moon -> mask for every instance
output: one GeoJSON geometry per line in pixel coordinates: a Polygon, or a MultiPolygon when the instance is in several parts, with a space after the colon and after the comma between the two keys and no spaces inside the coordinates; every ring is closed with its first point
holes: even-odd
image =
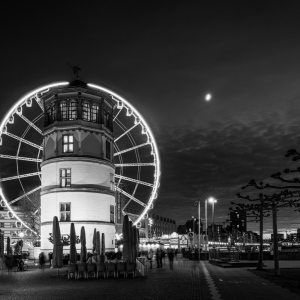
{"type": "Polygon", "coordinates": [[[210,101],[211,99],[211,94],[207,93],[209,94],[206,94],[205,99],[206,101],[210,101]]]}

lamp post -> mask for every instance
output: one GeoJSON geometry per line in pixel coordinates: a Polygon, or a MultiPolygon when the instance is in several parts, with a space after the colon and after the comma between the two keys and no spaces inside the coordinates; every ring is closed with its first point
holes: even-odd
{"type": "Polygon", "coordinates": [[[195,248],[195,221],[194,216],[192,216],[193,224],[193,248],[195,248]]]}
{"type": "Polygon", "coordinates": [[[149,241],[150,241],[151,232],[151,228],[153,224],[153,220],[150,218],[148,219],[149,223],[148,224],[150,228],[149,241]]]}
{"type": "Polygon", "coordinates": [[[21,263],[22,261],[22,252],[23,242],[22,238],[24,237],[24,233],[22,231],[21,233],[20,231],[19,236],[21,239],[20,243],[21,249],[21,263]]]}
{"type": "Polygon", "coordinates": [[[201,213],[200,206],[200,199],[199,201],[195,201],[195,206],[198,205],[198,243],[199,255],[199,259],[200,261],[200,256],[201,240],[201,216],[200,211],[201,213]]]}
{"type": "Polygon", "coordinates": [[[208,200],[208,202],[212,204],[212,242],[214,242],[214,203],[218,201],[212,197],[211,196],[208,200]]]}

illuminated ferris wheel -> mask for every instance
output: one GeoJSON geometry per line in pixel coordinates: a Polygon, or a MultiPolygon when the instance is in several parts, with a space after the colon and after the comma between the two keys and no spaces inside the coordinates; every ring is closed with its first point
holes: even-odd
{"type": "MultiPolygon", "coordinates": [[[[29,93],[15,103],[0,124],[0,206],[7,207],[9,216],[17,219],[19,226],[36,233],[22,218],[13,207],[19,200],[32,202],[31,197],[41,189],[41,170],[40,166],[43,156],[43,142],[44,108],[41,96],[53,88],[67,86],[69,82],[59,82],[39,88],[29,93]]],[[[98,90],[115,102],[113,121],[114,125],[114,151],[115,177],[115,190],[126,200],[122,208],[122,213],[126,214],[127,209],[132,208],[140,213],[133,225],[138,225],[147,214],[148,210],[153,208],[153,202],[157,197],[157,191],[159,186],[160,170],[160,164],[158,151],[154,136],[146,122],[139,112],[126,100],[112,91],[98,85],[88,84],[88,88],[98,90]]]]}

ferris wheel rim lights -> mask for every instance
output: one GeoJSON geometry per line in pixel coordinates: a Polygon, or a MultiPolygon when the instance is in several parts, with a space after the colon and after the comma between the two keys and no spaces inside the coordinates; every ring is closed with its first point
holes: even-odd
{"type": "MultiPolygon", "coordinates": [[[[151,153],[154,157],[154,161],[156,165],[154,175],[155,184],[150,199],[143,212],[133,224],[136,226],[144,217],[152,206],[154,201],[157,197],[157,190],[159,186],[160,170],[160,161],[158,149],[154,136],[149,126],[141,114],[137,111],[133,105],[129,103],[126,99],[114,92],[104,87],[98,85],[92,84],[88,84],[88,86],[101,90],[107,93],[111,96],[113,100],[117,102],[117,108],[121,109],[125,103],[127,110],[127,115],[130,116],[134,113],[136,117],[135,123],[141,124],[142,130],[143,133],[147,134],[149,144],[154,147],[154,154],[151,149],[151,153]],[[123,102],[120,108],[119,106],[119,101],[123,102]],[[145,127],[146,131],[144,132],[145,127]],[[128,114],[129,110],[130,114],[128,114]]],[[[20,105],[24,105],[29,98],[34,96],[38,93],[50,88],[69,84],[70,83],[65,81],[63,82],[58,82],[42,86],[28,93],[19,100],[15,104],[8,112],[3,119],[0,124],[0,140],[1,140],[4,129],[8,122],[10,124],[10,119],[13,118],[14,113],[22,114],[22,107],[20,112],[20,105]]],[[[3,192],[0,186],[0,195],[5,203],[5,205],[14,216],[18,220],[27,228],[37,235],[39,235],[24,223],[11,208],[4,196],[3,192]]]]}
{"type": "Polygon", "coordinates": [[[159,186],[160,168],[160,161],[158,149],[154,136],[149,126],[142,116],[140,114],[135,108],[134,106],[121,96],[114,92],[104,87],[98,85],[92,84],[89,83],[88,86],[98,89],[102,90],[111,95],[113,100],[117,101],[120,100],[127,105],[130,110],[131,110],[131,114],[132,116],[133,110],[139,119],[140,123],[142,127],[146,127],[147,131],[146,132],[150,135],[150,139],[149,143],[154,146],[156,162],[156,171],[154,175],[155,177],[155,181],[154,190],[153,190],[149,201],[147,205],[142,213],[139,217],[133,224],[135,226],[141,221],[150,208],[152,203],[157,196],[157,190],[159,186]],[[114,97],[116,98],[118,99],[114,99],[114,97]]]}
{"type": "Polygon", "coordinates": [[[70,83],[68,82],[56,82],[58,83],[54,83],[42,86],[30,92],[24,96],[18,101],[15,104],[9,111],[5,116],[2,121],[0,125],[0,137],[1,137],[4,126],[6,125],[8,121],[10,116],[11,116],[15,113],[19,113],[18,111],[18,107],[22,104],[29,98],[46,89],[61,85],[66,85],[70,83]]]}

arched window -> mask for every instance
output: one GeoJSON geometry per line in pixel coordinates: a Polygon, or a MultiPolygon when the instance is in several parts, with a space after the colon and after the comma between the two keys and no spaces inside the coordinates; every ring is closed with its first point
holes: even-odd
{"type": "Polygon", "coordinates": [[[68,120],[68,111],[67,102],[65,101],[61,101],[60,104],[60,112],[61,120],[68,120]]]}
{"type": "Polygon", "coordinates": [[[77,118],[77,102],[76,100],[72,100],[67,104],[69,104],[68,107],[68,119],[71,120],[76,120],[77,118]]]}
{"type": "Polygon", "coordinates": [[[82,119],[88,121],[92,120],[91,119],[91,110],[90,103],[88,102],[83,102],[82,105],[82,119]]]}
{"type": "Polygon", "coordinates": [[[97,103],[93,103],[92,105],[91,112],[91,121],[94,122],[98,123],[99,121],[99,105],[97,103]]]}

